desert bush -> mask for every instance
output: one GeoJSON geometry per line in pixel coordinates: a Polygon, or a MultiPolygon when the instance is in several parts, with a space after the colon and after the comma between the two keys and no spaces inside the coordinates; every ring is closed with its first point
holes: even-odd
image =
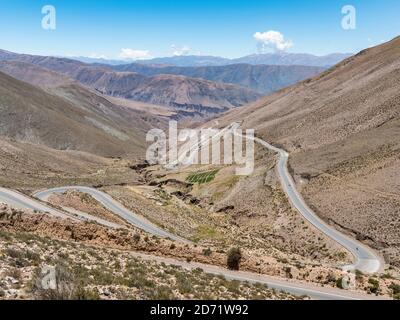
{"type": "Polygon", "coordinates": [[[7,255],[12,258],[18,259],[22,259],[25,256],[23,252],[19,250],[11,248],[7,248],[5,251],[6,255],[7,255]]]}
{"type": "Polygon", "coordinates": [[[12,236],[8,233],[4,231],[1,231],[0,229],[0,239],[5,240],[3,241],[8,241],[12,239],[12,236]]]}
{"type": "Polygon", "coordinates": [[[336,282],[336,287],[341,288],[339,289],[343,289],[343,277],[341,277],[337,279],[336,282]]]}
{"type": "Polygon", "coordinates": [[[181,294],[188,294],[192,292],[193,288],[193,283],[192,283],[187,275],[183,273],[177,273],[176,276],[176,281],[178,288],[181,294]]]}
{"type": "Polygon", "coordinates": [[[148,290],[146,296],[147,294],[148,299],[155,300],[172,300],[174,297],[172,290],[169,287],[165,286],[157,286],[156,288],[149,290],[148,290]]]}
{"type": "Polygon", "coordinates": [[[88,290],[81,286],[78,286],[75,290],[72,297],[72,300],[100,300],[100,297],[97,291],[92,290],[88,290]]]}
{"type": "Polygon", "coordinates": [[[356,281],[361,282],[363,281],[364,276],[362,272],[360,270],[356,269],[355,271],[356,277],[356,281]]]}
{"type": "Polygon", "coordinates": [[[392,290],[392,295],[394,299],[399,300],[400,300],[400,286],[399,284],[391,283],[388,288],[391,290],[392,290]]]}
{"type": "Polygon", "coordinates": [[[212,252],[213,251],[209,248],[205,249],[203,249],[203,255],[206,256],[211,256],[212,252]]]}
{"type": "Polygon", "coordinates": [[[291,267],[284,267],[283,269],[285,273],[287,278],[292,279],[293,277],[293,276],[291,272],[291,270],[292,272],[291,267]]]}
{"type": "Polygon", "coordinates": [[[227,281],[225,282],[225,286],[229,292],[230,292],[234,294],[239,294],[240,292],[240,282],[236,280],[231,280],[233,281],[227,281]]]}
{"type": "Polygon", "coordinates": [[[227,267],[231,270],[239,270],[240,268],[240,262],[242,258],[241,250],[238,248],[235,247],[230,249],[227,255],[227,267]]]}
{"type": "Polygon", "coordinates": [[[369,278],[368,282],[371,286],[369,287],[369,291],[374,294],[378,295],[380,291],[379,282],[379,281],[373,278],[369,278]]]}
{"type": "Polygon", "coordinates": [[[27,259],[32,262],[33,262],[34,265],[37,266],[40,264],[41,260],[40,254],[34,252],[30,250],[27,250],[25,254],[26,259],[27,259]]]}

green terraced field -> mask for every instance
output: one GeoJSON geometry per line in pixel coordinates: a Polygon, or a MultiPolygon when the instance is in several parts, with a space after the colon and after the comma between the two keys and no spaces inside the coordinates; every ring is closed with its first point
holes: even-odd
{"type": "Polygon", "coordinates": [[[186,181],[192,183],[196,183],[201,184],[211,182],[215,177],[219,170],[214,170],[212,171],[203,172],[197,173],[193,173],[189,175],[186,179],[186,181]]]}

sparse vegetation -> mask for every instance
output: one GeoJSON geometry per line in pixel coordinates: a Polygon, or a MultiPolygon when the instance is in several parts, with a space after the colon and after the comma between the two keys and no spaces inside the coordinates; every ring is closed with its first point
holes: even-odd
{"type": "Polygon", "coordinates": [[[227,267],[232,270],[239,270],[240,268],[240,263],[242,258],[242,254],[240,249],[236,247],[230,249],[227,255],[227,267]]]}
{"type": "Polygon", "coordinates": [[[379,282],[378,280],[373,278],[369,278],[368,283],[370,284],[369,288],[368,288],[371,293],[378,295],[380,292],[380,287],[379,282]]]}
{"type": "Polygon", "coordinates": [[[64,262],[60,262],[55,266],[56,274],[56,289],[47,288],[43,288],[40,268],[37,268],[32,279],[32,293],[35,299],[42,300],[96,300],[100,299],[98,293],[84,288],[82,283],[64,262]]]}
{"type": "Polygon", "coordinates": [[[396,300],[400,300],[400,285],[392,282],[389,286],[388,288],[392,291],[392,297],[396,300]]]}
{"type": "Polygon", "coordinates": [[[355,272],[356,277],[356,281],[360,282],[363,281],[364,277],[364,275],[360,270],[356,269],[355,272]]]}
{"type": "Polygon", "coordinates": [[[209,248],[205,249],[203,249],[203,254],[206,256],[211,256],[212,252],[213,251],[209,248]]]}
{"type": "MultiPolygon", "coordinates": [[[[19,236],[7,233],[13,244],[7,251],[12,255],[7,255],[7,259],[0,260],[0,267],[8,270],[6,276],[19,281],[19,285],[13,285],[14,291],[24,285],[26,297],[44,300],[71,300],[124,299],[240,299],[296,299],[287,293],[275,292],[262,285],[245,283],[227,280],[223,277],[206,274],[202,269],[187,271],[180,267],[157,262],[143,261],[133,257],[130,252],[120,251],[104,248],[89,247],[78,243],[72,243],[38,237],[29,240],[29,253],[25,254],[28,243],[20,240],[19,236]],[[12,266],[14,261],[21,258],[25,259],[26,255],[33,257],[40,256],[41,261],[45,261],[47,266],[54,266],[56,271],[56,289],[44,289],[42,283],[42,265],[32,268],[19,269],[12,266]],[[63,253],[61,258],[59,252],[61,248],[63,253]]],[[[20,297],[18,295],[10,296],[10,291],[7,287],[0,287],[0,297],[8,299],[20,297]]],[[[33,266],[36,258],[26,262],[29,266],[33,266]]],[[[4,251],[4,244],[0,243],[0,250],[4,251]]]]}
{"type": "Polygon", "coordinates": [[[343,277],[341,277],[337,279],[336,282],[336,287],[341,288],[339,289],[344,289],[343,286],[343,277]]]}

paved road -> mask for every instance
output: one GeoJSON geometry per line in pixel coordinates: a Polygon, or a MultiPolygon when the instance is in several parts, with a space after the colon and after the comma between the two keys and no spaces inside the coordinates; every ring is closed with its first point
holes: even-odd
{"type": "Polygon", "coordinates": [[[3,202],[15,208],[22,209],[29,209],[35,211],[43,212],[55,217],[63,218],[67,218],[71,219],[75,221],[94,221],[100,224],[110,228],[122,228],[122,226],[108,221],[71,208],[61,208],[64,210],[58,210],[26,196],[18,192],[3,188],[0,188],[0,202],[3,202]]]}
{"type": "Polygon", "coordinates": [[[190,262],[190,263],[174,259],[133,252],[133,256],[144,260],[153,261],[170,265],[180,266],[187,270],[192,270],[200,267],[204,272],[216,275],[221,275],[230,280],[246,281],[250,283],[261,283],[267,285],[269,288],[287,292],[299,296],[307,296],[316,300],[370,300],[383,299],[383,298],[351,291],[328,287],[320,287],[315,285],[284,280],[249,272],[237,271],[233,271],[220,267],[194,262],[190,262]]]}
{"type": "Polygon", "coordinates": [[[67,187],[63,187],[46,190],[35,193],[33,196],[43,201],[47,201],[50,195],[57,193],[63,193],[69,190],[77,190],[81,192],[86,193],[90,195],[99,202],[105,207],[122,218],[129,223],[151,234],[165,238],[169,238],[176,241],[187,243],[189,243],[189,241],[166,231],[156,226],[144,218],[132,212],[126,208],[107,194],[96,189],[88,187],[78,186],[69,186],[67,187]]]}
{"type": "MultiPolygon", "coordinates": [[[[254,141],[279,154],[279,160],[277,165],[278,173],[285,191],[293,205],[310,223],[351,252],[356,259],[356,263],[346,269],[355,269],[371,273],[378,272],[382,266],[381,260],[372,250],[353,239],[342,234],[325,223],[308,207],[297,190],[294,182],[287,168],[289,154],[284,150],[277,148],[258,138],[254,138],[254,141]]],[[[222,275],[226,278],[241,281],[256,282],[265,284],[274,289],[281,290],[297,295],[306,295],[314,299],[349,300],[378,299],[376,297],[353,292],[301,283],[291,282],[249,272],[237,272],[214,266],[197,263],[189,263],[178,260],[136,253],[131,254],[142,259],[156,261],[180,266],[189,270],[200,268],[206,272],[217,275],[222,275]]],[[[179,241],[187,242],[188,241],[158,228],[143,218],[131,212],[108,195],[98,190],[86,187],[63,187],[39,192],[33,196],[44,201],[53,193],[62,193],[68,190],[77,190],[90,194],[107,208],[141,229],[156,235],[179,241]]],[[[69,214],[48,207],[39,202],[11,190],[0,188],[0,201],[7,203],[18,208],[26,208],[46,212],[64,218],[72,218],[69,214]]],[[[231,130],[238,129],[239,124],[230,125],[231,130]]]]}
{"type": "Polygon", "coordinates": [[[26,209],[49,213],[53,216],[63,218],[71,218],[75,220],[79,220],[77,218],[64,212],[55,209],[47,206],[20,193],[4,188],[0,188],[0,202],[6,203],[14,208],[21,209],[26,209]]]}
{"type": "MultiPolygon", "coordinates": [[[[299,211],[301,215],[322,232],[351,252],[356,261],[353,265],[344,266],[343,270],[354,270],[356,269],[368,273],[375,273],[381,271],[383,268],[383,263],[380,257],[371,249],[357,241],[341,233],[337,230],[327,224],[314,213],[307,205],[296,188],[295,182],[294,181],[288,170],[288,163],[289,155],[286,151],[273,146],[260,138],[251,138],[251,139],[272,151],[276,152],[279,156],[277,167],[278,174],[283,188],[293,206],[299,211]]],[[[231,127],[235,130],[241,125],[235,124],[231,127]]],[[[248,138],[250,137],[242,136],[248,138]]]]}
{"type": "MultiPolygon", "coordinates": [[[[294,181],[288,170],[288,163],[289,155],[286,151],[276,147],[261,139],[254,137],[246,137],[236,131],[240,128],[240,123],[233,123],[225,128],[216,136],[212,139],[218,139],[227,132],[230,131],[247,139],[251,139],[270,150],[275,152],[279,155],[279,159],[277,165],[278,174],[283,188],[293,206],[297,209],[299,213],[319,230],[341,245],[353,255],[356,262],[352,265],[343,266],[343,270],[359,270],[368,273],[375,273],[382,270],[384,264],[380,256],[371,249],[352,238],[341,233],[337,230],[327,224],[314,213],[307,205],[297,189],[294,181]]],[[[189,148],[192,158],[203,146],[208,143],[208,139],[199,142],[189,148]]],[[[176,169],[186,154],[186,152],[182,152],[174,166],[176,169]]]]}
{"type": "MultiPolygon", "coordinates": [[[[193,262],[190,263],[174,259],[155,256],[132,252],[133,256],[146,260],[161,262],[172,265],[177,265],[189,270],[200,268],[208,273],[216,275],[222,275],[226,278],[231,280],[246,281],[253,283],[262,283],[267,285],[271,288],[291,293],[300,296],[305,295],[314,299],[325,300],[352,300],[375,299],[378,297],[362,294],[350,291],[341,290],[333,288],[321,287],[304,283],[291,282],[249,272],[241,272],[231,271],[220,267],[193,262]]],[[[8,189],[0,188],[0,201],[17,208],[35,210],[45,212],[58,217],[65,218],[69,218],[80,221],[81,219],[50,207],[17,192],[8,189]]],[[[60,193],[67,190],[76,189],[90,194],[102,203],[107,205],[110,210],[124,217],[132,218],[131,215],[136,216],[107,195],[97,190],[85,187],[65,187],[39,192],[35,195],[40,199],[45,200],[53,193],[60,193]]],[[[165,235],[162,230],[153,227],[149,230],[165,235]]],[[[143,224],[143,219],[139,217],[135,217],[139,220],[130,220],[138,224],[143,224]]],[[[142,227],[147,228],[150,226],[145,223],[142,227]]],[[[176,236],[168,234],[169,237],[176,236]]]]}

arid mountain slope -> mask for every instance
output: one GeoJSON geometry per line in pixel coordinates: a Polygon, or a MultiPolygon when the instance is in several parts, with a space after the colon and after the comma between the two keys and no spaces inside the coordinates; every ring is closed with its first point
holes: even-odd
{"type": "Polygon", "coordinates": [[[194,78],[199,78],[207,80],[214,81],[221,83],[229,83],[242,86],[258,92],[262,94],[268,94],[283,88],[294,84],[300,81],[318,74],[325,70],[323,67],[314,67],[294,65],[288,66],[266,65],[235,64],[222,66],[187,67],[165,66],[156,66],[135,63],[131,64],[114,66],[113,69],[120,71],[136,72],[143,75],[150,76],[165,74],[181,75],[194,78]]]}
{"type": "Polygon", "coordinates": [[[88,185],[90,186],[129,183],[136,183],[138,178],[134,170],[130,169],[130,166],[135,163],[136,158],[130,160],[105,158],[85,152],[66,150],[57,150],[41,145],[13,141],[0,136],[0,186],[13,189],[16,189],[30,193],[39,189],[44,188],[56,187],[62,185],[88,185]]]}
{"type": "Polygon", "coordinates": [[[172,106],[179,108],[198,111],[204,113],[217,113],[221,111],[240,106],[245,102],[248,103],[257,99],[261,96],[257,93],[234,85],[217,83],[199,79],[170,75],[158,75],[150,78],[150,82],[144,86],[140,86],[128,93],[127,98],[138,101],[149,102],[153,104],[158,104],[172,106]]]}
{"type": "Polygon", "coordinates": [[[245,104],[258,99],[261,95],[253,91],[233,85],[217,83],[204,80],[172,75],[162,75],[150,77],[131,72],[116,72],[99,70],[91,67],[81,69],[74,77],[82,83],[91,87],[104,94],[117,97],[159,105],[170,106],[185,109],[193,109],[200,112],[207,113],[216,113],[245,104]]]}
{"type": "MultiPolygon", "coordinates": [[[[172,108],[144,103],[130,100],[103,95],[99,92],[83,86],[77,81],[61,73],[55,72],[40,66],[29,63],[16,61],[0,61],[0,71],[17,79],[45,89],[50,92],[58,94],[62,97],[71,96],[64,91],[74,91],[74,93],[80,93],[89,100],[97,104],[105,99],[113,104],[135,110],[140,111],[137,115],[148,124],[162,126],[159,122],[166,118],[176,116],[172,108]]],[[[70,98],[79,103],[79,97],[70,98]]],[[[143,127],[143,123],[139,127],[143,127]]]]}
{"type": "Polygon", "coordinates": [[[398,177],[400,166],[400,73],[400,37],[387,43],[362,51],[319,76],[271,95],[247,107],[235,110],[222,117],[221,122],[243,121],[243,126],[256,129],[258,135],[273,143],[283,145],[291,154],[290,164],[304,196],[311,206],[326,220],[381,250],[388,261],[400,267],[400,219],[400,183],[398,177]]]}
{"type": "Polygon", "coordinates": [[[244,126],[255,128],[271,140],[276,142],[283,143],[290,152],[299,148],[304,149],[314,149],[318,147],[342,140],[354,134],[378,127],[397,116],[399,111],[397,107],[400,58],[400,48],[396,45],[400,44],[400,37],[391,42],[374,48],[365,50],[316,77],[271,95],[247,107],[232,111],[226,115],[223,119],[244,119],[244,126]]]}
{"type": "Polygon", "coordinates": [[[293,65],[314,66],[317,67],[329,67],[334,65],[351,56],[351,54],[345,53],[336,53],[330,54],[323,56],[316,56],[311,54],[279,52],[280,53],[270,53],[249,55],[241,58],[235,59],[236,63],[262,64],[271,65],[286,65],[284,66],[293,65]]]}
{"type": "Polygon", "coordinates": [[[18,141],[44,145],[56,149],[85,151],[104,156],[117,156],[142,153],[145,147],[144,140],[144,132],[151,126],[142,120],[138,112],[127,108],[117,107],[105,99],[77,85],[72,84],[57,88],[57,95],[20,81],[0,72],[0,136],[13,139],[18,141]]]}
{"type": "Polygon", "coordinates": [[[104,94],[120,98],[126,98],[147,103],[160,104],[166,106],[180,107],[184,109],[195,109],[203,114],[225,111],[229,108],[240,106],[256,100],[262,96],[258,93],[242,87],[230,84],[216,83],[200,79],[194,79],[181,76],[168,75],[149,77],[131,72],[117,72],[106,66],[90,65],[73,60],[61,58],[26,55],[17,54],[4,51],[0,51],[0,61],[17,61],[36,65],[68,76],[104,94]]]}
{"type": "Polygon", "coordinates": [[[17,61],[0,61],[0,71],[22,81],[35,85],[42,87],[52,87],[71,84],[74,82],[72,79],[59,73],[41,67],[33,64],[17,61]]]}

